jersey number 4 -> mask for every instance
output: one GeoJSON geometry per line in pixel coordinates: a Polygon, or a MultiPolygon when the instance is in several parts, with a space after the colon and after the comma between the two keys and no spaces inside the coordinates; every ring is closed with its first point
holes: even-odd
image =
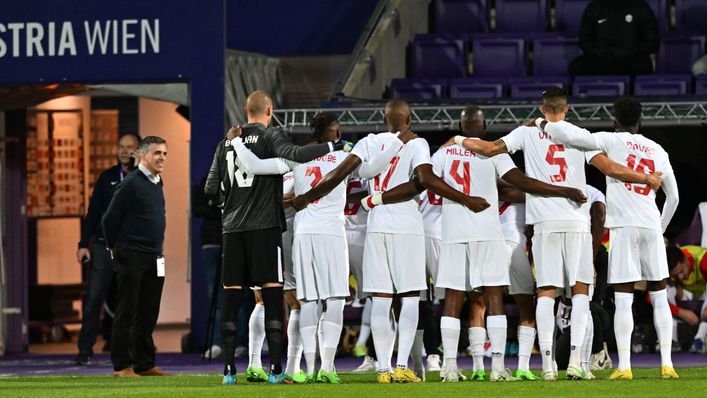
{"type": "Polygon", "coordinates": [[[470,163],[467,161],[461,161],[457,159],[452,162],[450,170],[450,175],[458,185],[462,187],[462,192],[467,195],[470,195],[470,163]],[[462,169],[462,174],[460,174],[460,165],[462,169]]]}
{"type": "MultiPolygon", "coordinates": [[[[322,179],[322,177],[321,170],[319,166],[310,166],[306,168],[305,176],[314,176],[314,178],[310,184],[312,188],[318,184],[322,179]]],[[[315,199],[312,203],[316,204],[317,203],[319,202],[319,199],[315,199]]]]}
{"type": "Polygon", "coordinates": [[[564,145],[556,145],[554,144],[549,146],[548,151],[546,155],[546,162],[551,165],[555,165],[559,166],[559,173],[550,176],[551,182],[562,182],[566,180],[567,168],[567,164],[565,159],[561,157],[555,157],[556,152],[564,152],[565,150],[564,145]]]}
{"type": "MultiPolygon", "coordinates": [[[[627,159],[627,167],[643,173],[650,174],[655,171],[655,167],[654,160],[650,159],[637,159],[636,155],[630,154],[627,159]]],[[[624,182],[628,191],[632,190],[637,193],[643,195],[648,195],[651,190],[650,186],[643,184],[639,184],[624,182]]]]}

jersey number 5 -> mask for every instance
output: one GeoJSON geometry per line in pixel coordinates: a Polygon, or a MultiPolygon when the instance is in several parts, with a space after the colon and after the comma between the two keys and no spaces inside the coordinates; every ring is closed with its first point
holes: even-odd
{"type": "Polygon", "coordinates": [[[453,161],[450,170],[450,174],[456,183],[462,187],[462,192],[466,195],[470,195],[470,163],[467,161],[461,161],[457,159],[453,161]],[[460,165],[461,165],[463,172],[461,176],[459,172],[460,165]]]}
{"type": "MultiPolygon", "coordinates": [[[[636,155],[630,154],[627,159],[627,167],[643,173],[650,174],[655,171],[655,167],[654,160],[645,158],[637,160],[636,155]]],[[[648,195],[651,190],[650,186],[642,184],[637,184],[625,182],[625,186],[629,191],[632,190],[637,193],[643,195],[648,195]]]]}
{"type": "Polygon", "coordinates": [[[551,175],[550,178],[551,182],[562,182],[566,180],[567,166],[566,160],[561,157],[555,157],[555,152],[564,152],[565,150],[564,145],[556,145],[554,144],[549,146],[548,151],[546,155],[546,162],[551,165],[555,165],[559,166],[559,174],[551,175]]]}
{"type": "MultiPolygon", "coordinates": [[[[310,166],[306,169],[305,176],[314,176],[314,178],[310,184],[311,188],[317,185],[322,179],[322,177],[321,170],[319,166],[310,166]]],[[[316,204],[317,203],[319,202],[319,199],[315,199],[312,203],[316,204]]]]}

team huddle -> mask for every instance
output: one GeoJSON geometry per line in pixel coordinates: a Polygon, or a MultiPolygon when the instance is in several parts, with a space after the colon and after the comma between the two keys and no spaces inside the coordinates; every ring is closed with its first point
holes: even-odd
{"type": "Polygon", "coordinates": [[[594,378],[588,367],[591,326],[589,306],[594,281],[593,250],[589,210],[595,190],[586,184],[585,162],[606,174],[606,224],[611,236],[608,282],[616,290],[615,330],[620,362],[610,379],[632,379],[630,360],[633,282],[647,280],[660,345],[662,378],[678,378],[671,361],[672,321],[665,290],[668,268],[662,235],[678,204],[677,184],[666,152],[655,142],[639,134],[641,106],[634,98],[619,98],[615,104],[615,133],[591,133],[563,120],[568,109],[566,92],[552,88],[543,93],[541,108],[544,118],[535,119],[493,142],[482,139],[486,126],[481,108],[467,107],[461,112],[460,132],[431,155],[428,142],[412,133],[410,105],[400,100],[390,100],[385,107],[386,132],[367,135],[353,145],[342,140],[337,116],[322,112],[312,119],[312,144],[299,147],[269,125],[273,105],[265,92],[252,92],[245,106],[249,124],[231,130],[216,150],[205,193],[219,197],[224,209],[223,270],[224,298],[222,314],[224,384],[235,384],[235,319],[244,289],[255,289],[257,304],[250,321],[248,380],[274,383],[341,382],[333,363],[343,325],[344,300],[349,296],[349,274],[355,276],[359,299],[371,297],[363,316],[369,316],[379,383],[412,383],[424,380],[419,339],[420,300],[431,300],[429,285],[444,305],[440,324],[443,358],[440,380],[557,380],[558,374],[553,352],[556,296],[563,294],[572,301],[570,355],[566,378],[577,380],[594,378]],[[514,376],[506,367],[505,357],[508,324],[502,303],[505,291],[514,297],[520,310],[518,366],[514,376]],[[474,359],[472,373],[466,376],[456,363],[464,301],[470,301],[472,310],[467,329],[474,359]],[[289,307],[287,367],[281,365],[283,337],[283,296],[289,307]],[[542,361],[540,377],[529,369],[529,357],[537,335],[542,361]],[[270,352],[270,375],[263,368],[259,355],[266,337],[270,352]],[[483,351],[488,336],[492,361],[488,377],[484,368],[483,351]],[[525,174],[516,166],[508,154],[523,151],[525,174]],[[532,267],[526,249],[526,225],[532,226],[532,267]],[[667,197],[661,214],[655,202],[655,192],[662,187],[667,197]],[[305,356],[306,370],[300,368],[301,356],[305,356]],[[316,372],[317,350],[322,364],[316,372]],[[392,362],[397,339],[397,359],[392,362]]]}

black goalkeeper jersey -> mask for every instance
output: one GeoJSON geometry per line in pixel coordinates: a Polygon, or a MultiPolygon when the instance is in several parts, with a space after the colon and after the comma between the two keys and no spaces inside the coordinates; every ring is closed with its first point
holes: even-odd
{"type": "MultiPolygon", "coordinates": [[[[284,231],[286,230],[284,212],[282,204],[283,184],[281,175],[248,175],[239,169],[235,163],[236,154],[228,141],[223,141],[223,148],[218,148],[209,174],[209,179],[219,178],[220,186],[225,194],[223,208],[223,233],[230,233],[248,231],[277,227],[284,231]],[[219,166],[218,162],[223,162],[224,167],[219,166]]],[[[326,143],[302,147],[294,144],[283,131],[257,124],[247,124],[242,127],[242,140],[246,147],[261,159],[279,157],[297,162],[304,163],[330,152],[330,143],[326,143]]]]}

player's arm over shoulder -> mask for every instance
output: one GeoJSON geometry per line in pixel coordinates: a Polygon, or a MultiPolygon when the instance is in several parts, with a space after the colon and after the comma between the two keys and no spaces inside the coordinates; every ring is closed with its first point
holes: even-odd
{"type": "Polygon", "coordinates": [[[491,157],[503,153],[509,152],[509,149],[503,139],[499,139],[494,141],[489,141],[478,139],[472,139],[462,136],[456,136],[454,140],[456,144],[470,150],[475,153],[488,157],[491,157]]]}

